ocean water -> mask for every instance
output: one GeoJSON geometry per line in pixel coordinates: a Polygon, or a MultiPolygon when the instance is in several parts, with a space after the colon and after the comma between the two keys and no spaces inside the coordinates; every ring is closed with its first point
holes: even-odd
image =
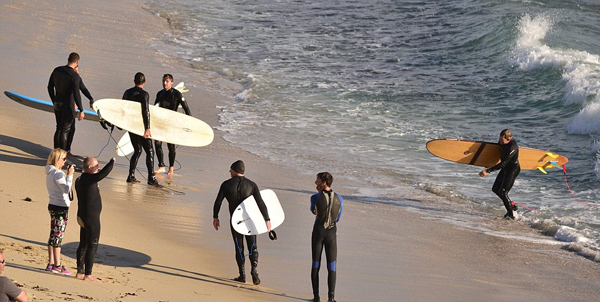
{"type": "Polygon", "coordinates": [[[336,178],[361,181],[360,195],[376,199],[408,198],[421,190],[464,204],[471,204],[491,213],[503,209],[502,202],[490,191],[496,173],[481,180],[477,175],[480,168],[446,162],[429,154],[425,147],[427,141],[439,138],[496,141],[501,130],[510,127],[520,146],[549,150],[563,154],[570,160],[566,167],[569,184],[580,202],[576,201],[566,187],[563,173],[558,169],[549,169],[547,176],[537,171],[522,171],[511,192],[512,199],[536,212],[520,207],[521,219],[553,236],[558,241],[575,242],[594,251],[600,246],[600,212],[596,202],[600,202],[600,7],[595,1],[575,0],[530,1],[490,0],[427,1],[393,0],[301,1],[293,0],[149,0],[148,9],[168,20],[173,30],[159,37],[153,46],[166,56],[181,59],[212,76],[211,89],[225,89],[219,82],[226,80],[240,83],[244,88],[233,92],[220,112],[218,128],[231,144],[311,175],[324,170],[331,171],[336,178]]]}

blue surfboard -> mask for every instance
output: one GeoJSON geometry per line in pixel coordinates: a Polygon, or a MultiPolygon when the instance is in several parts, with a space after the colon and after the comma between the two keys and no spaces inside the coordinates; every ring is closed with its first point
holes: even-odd
{"type": "MultiPolygon", "coordinates": [[[[53,104],[50,102],[34,98],[8,91],[3,92],[7,97],[20,104],[36,109],[44,111],[53,113],[54,109],[53,104]]],[[[85,115],[84,119],[92,121],[100,121],[100,118],[96,112],[91,110],[84,110],[85,115]]]]}

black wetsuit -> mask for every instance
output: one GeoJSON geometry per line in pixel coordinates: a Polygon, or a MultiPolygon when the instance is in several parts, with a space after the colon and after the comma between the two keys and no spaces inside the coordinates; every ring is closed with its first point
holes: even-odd
{"type": "Polygon", "coordinates": [[[335,292],[336,278],[337,246],[337,223],[341,216],[343,208],[343,200],[342,196],[332,191],[323,191],[311,196],[311,202],[310,211],[317,216],[313,227],[311,246],[312,250],[312,262],[311,277],[314,299],[319,300],[319,273],[323,248],[325,249],[328,273],[328,299],[333,301],[335,292]]]}
{"type": "Polygon", "coordinates": [[[47,88],[50,98],[53,101],[56,124],[56,130],[54,136],[54,148],[60,148],[67,151],[67,143],[69,134],[74,124],[76,116],[75,105],[81,110],[83,110],[81,103],[80,86],[81,78],[74,69],[68,66],[60,66],[54,69],[49,79],[47,88]]]}
{"type": "MultiPolygon", "coordinates": [[[[263,201],[258,187],[254,182],[242,176],[236,176],[224,182],[223,181],[213,207],[213,217],[218,219],[218,214],[220,210],[223,199],[226,198],[229,204],[229,211],[231,216],[237,207],[247,198],[252,195],[255,199],[265,221],[270,220],[266,206],[263,201]]],[[[258,255],[256,235],[246,236],[237,233],[231,225],[231,231],[235,246],[235,255],[240,275],[245,277],[245,269],[244,265],[245,261],[243,239],[246,238],[252,268],[256,269],[258,262],[258,255]]]]}
{"type": "MultiPolygon", "coordinates": [[[[71,147],[75,131],[75,125],[76,123],[74,119],[74,121],[70,131],[68,135],[66,148],[65,151],[70,152],[71,151],[71,147]]],[[[80,91],[87,97],[91,104],[93,101],[93,99],[89,91],[84,84],[83,80],[81,80],[80,83],[80,91]]],[[[83,111],[83,107],[81,110],[83,111]]]]}
{"type": "Polygon", "coordinates": [[[94,174],[86,173],[82,173],[80,177],[76,180],[75,186],[78,200],[78,209],[77,216],[83,223],[83,227],[80,228],[80,243],[76,253],[77,261],[77,273],[87,275],[91,275],[95,256],[98,246],[101,226],[100,223],[100,215],[102,208],[102,202],[98,183],[110,173],[114,165],[114,160],[112,160],[101,170],[94,174]]]}
{"type": "Polygon", "coordinates": [[[500,144],[501,152],[501,161],[502,162],[485,170],[489,173],[501,169],[493,185],[492,190],[495,194],[501,198],[507,210],[507,217],[514,218],[512,203],[508,195],[508,194],[520,172],[520,165],[518,159],[519,148],[515,139],[512,139],[510,142],[504,145],[500,144]]]}
{"type": "MultiPolygon", "coordinates": [[[[155,180],[153,173],[154,155],[152,141],[150,138],[145,138],[136,134],[129,132],[131,142],[134,148],[134,151],[130,161],[129,175],[127,179],[135,179],[135,170],[143,148],[146,154],[146,165],[148,172],[148,182],[155,180]]],[[[133,87],[125,91],[122,99],[138,102],[141,104],[141,112],[145,130],[150,129],[149,95],[146,91],[139,87],[133,87]]]]}
{"type": "MultiPolygon", "coordinates": [[[[187,102],[183,98],[182,93],[176,89],[172,88],[169,90],[162,90],[157,93],[155,104],[159,104],[160,107],[175,111],[177,111],[180,104],[184,108],[185,114],[191,116],[191,114],[187,102]]],[[[156,153],[159,167],[165,167],[164,161],[164,157],[162,149],[162,141],[155,141],[156,153]]],[[[176,154],[176,145],[174,144],[167,143],[169,154],[169,161],[170,167],[173,167],[174,165],[176,154]]]]}

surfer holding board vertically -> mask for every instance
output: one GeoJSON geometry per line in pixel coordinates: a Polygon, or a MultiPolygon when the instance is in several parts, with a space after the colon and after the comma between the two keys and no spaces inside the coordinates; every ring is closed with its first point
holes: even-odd
{"type": "Polygon", "coordinates": [[[510,200],[508,194],[520,172],[519,155],[519,148],[510,130],[508,128],[501,131],[499,138],[499,142],[501,153],[501,162],[480,172],[479,176],[484,177],[490,173],[497,170],[501,170],[498,175],[493,185],[492,190],[503,202],[507,212],[503,218],[515,220],[514,213],[517,209],[516,204],[510,200]]]}
{"type": "MultiPolygon", "coordinates": [[[[220,226],[220,222],[218,216],[223,199],[226,198],[229,204],[230,215],[232,215],[236,208],[248,197],[253,196],[264,219],[266,225],[269,232],[271,231],[271,224],[267,208],[261,196],[258,186],[252,181],[244,176],[245,170],[245,165],[243,161],[239,160],[232,164],[229,171],[231,178],[222,183],[214,204],[213,211],[213,225],[216,231],[220,226]]],[[[251,274],[254,286],[260,284],[260,280],[257,271],[258,260],[257,239],[257,235],[244,235],[240,234],[234,230],[232,225],[231,230],[235,247],[235,256],[239,271],[239,276],[232,280],[245,284],[246,280],[245,270],[244,237],[248,246],[249,255],[251,263],[251,274]]]]}
{"type": "Polygon", "coordinates": [[[136,166],[142,151],[142,147],[146,155],[146,165],[148,172],[148,178],[147,183],[152,186],[159,187],[161,186],[155,178],[153,166],[154,162],[154,154],[152,145],[150,125],[149,95],[143,88],[146,82],[145,74],[139,72],[134,75],[134,82],[135,86],[125,91],[122,99],[141,103],[141,112],[145,131],[143,137],[130,132],[129,133],[131,142],[134,148],[134,151],[130,161],[129,173],[126,181],[129,183],[134,183],[139,182],[135,177],[136,166]]]}
{"type": "MultiPolygon", "coordinates": [[[[165,74],[162,79],[163,87],[164,89],[157,93],[155,104],[163,108],[175,111],[179,108],[180,104],[184,110],[186,115],[191,116],[191,113],[187,104],[182,94],[179,90],[173,88],[173,76],[170,74],[165,74]]],[[[166,172],[165,171],[164,157],[162,147],[162,141],[155,141],[156,153],[158,161],[158,169],[155,174],[166,172]]],[[[174,171],[174,167],[176,152],[176,144],[167,143],[169,154],[169,168],[168,175],[172,175],[174,171]]]]}

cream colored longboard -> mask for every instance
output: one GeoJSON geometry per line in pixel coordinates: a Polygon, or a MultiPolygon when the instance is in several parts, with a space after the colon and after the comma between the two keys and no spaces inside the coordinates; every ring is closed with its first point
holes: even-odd
{"type": "MultiPolygon", "coordinates": [[[[434,155],[443,159],[458,163],[479,166],[489,168],[499,163],[501,155],[500,151],[500,147],[498,143],[444,139],[430,140],[426,145],[429,152],[434,155]]],[[[542,150],[519,147],[519,162],[522,170],[546,169],[558,166],[562,166],[568,162],[568,158],[564,156],[551,152],[542,150]]]]}
{"type": "MultiPolygon", "coordinates": [[[[253,196],[250,196],[243,201],[233,212],[231,218],[231,224],[235,231],[243,235],[256,235],[268,232],[267,231],[266,223],[253,196]]],[[[281,205],[275,193],[270,189],[260,191],[261,197],[266,205],[271,224],[271,228],[272,230],[281,225],[285,219],[285,215],[281,205]]]]}

